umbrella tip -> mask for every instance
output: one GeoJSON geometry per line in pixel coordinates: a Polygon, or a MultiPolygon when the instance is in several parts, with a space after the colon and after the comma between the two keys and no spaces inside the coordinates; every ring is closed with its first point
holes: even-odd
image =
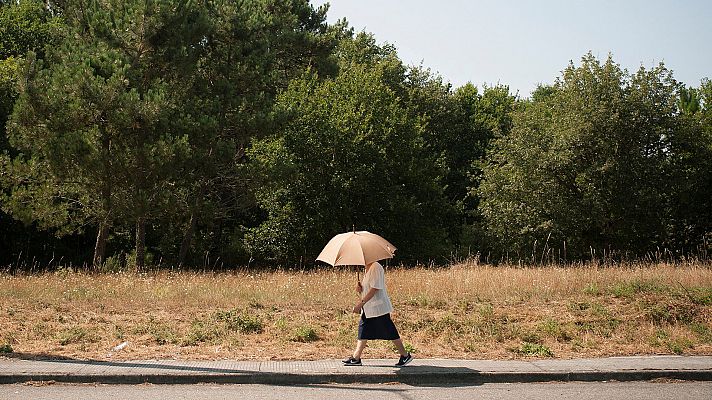
{"type": "Polygon", "coordinates": [[[352,232],[355,233],[355,224],[352,224],[352,232]]]}

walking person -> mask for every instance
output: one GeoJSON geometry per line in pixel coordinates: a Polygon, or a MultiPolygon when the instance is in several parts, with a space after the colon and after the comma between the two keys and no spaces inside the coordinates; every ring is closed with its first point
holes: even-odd
{"type": "Polygon", "coordinates": [[[402,367],[408,364],[414,358],[406,350],[389,313],[394,311],[386,289],[384,271],[381,263],[373,262],[365,266],[365,273],[361,282],[357,283],[356,290],[359,295],[360,299],[353,307],[353,312],[361,315],[358,331],[358,340],[352,356],[342,361],[345,366],[355,366],[362,365],[361,360],[362,353],[366,346],[368,340],[392,340],[401,356],[395,366],[402,367]]]}

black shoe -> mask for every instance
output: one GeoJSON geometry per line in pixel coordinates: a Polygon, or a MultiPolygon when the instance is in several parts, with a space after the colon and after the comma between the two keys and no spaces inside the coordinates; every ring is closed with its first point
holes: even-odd
{"type": "Polygon", "coordinates": [[[413,357],[410,353],[409,353],[404,356],[400,356],[398,363],[394,366],[399,367],[403,367],[407,365],[408,363],[412,361],[413,357]]]}
{"type": "Polygon", "coordinates": [[[343,365],[346,366],[358,366],[362,365],[361,360],[362,359],[357,359],[353,357],[349,357],[346,359],[342,360],[343,365]]]}

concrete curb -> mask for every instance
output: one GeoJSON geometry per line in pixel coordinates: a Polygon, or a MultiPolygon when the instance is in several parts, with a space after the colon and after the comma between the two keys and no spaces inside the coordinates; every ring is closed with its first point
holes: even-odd
{"type": "Polygon", "coordinates": [[[458,385],[479,385],[487,383],[516,383],[561,382],[644,381],[663,379],[695,381],[712,381],[712,371],[653,370],[655,371],[577,372],[552,372],[530,373],[507,372],[503,373],[488,372],[469,374],[435,374],[419,373],[402,375],[392,374],[217,374],[185,374],[177,375],[155,374],[138,375],[134,374],[77,375],[63,374],[42,374],[0,375],[0,384],[9,384],[35,382],[122,384],[195,384],[199,383],[240,384],[304,385],[333,383],[342,384],[404,383],[417,386],[458,385]]]}
{"type": "Polygon", "coordinates": [[[712,356],[653,356],[649,357],[619,357],[596,359],[564,360],[514,360],[510,361],[417,359],[409,366],[399,369],[393,367],[393,360],[370,360],[361,367],[345,367],[337,360],[299,361],[189,361],[167,360],[119,361],[0,359],[0,384],[7,384],[44,381],[70,383],[137,384],[147,383],[160,384],[187,384],[202,383],[291,385],[371,383],[401,383],[419,386],[476,385],[487,383],[501,383],[635,381],[666,379],[693,381],[712,381],[712,356]]]}

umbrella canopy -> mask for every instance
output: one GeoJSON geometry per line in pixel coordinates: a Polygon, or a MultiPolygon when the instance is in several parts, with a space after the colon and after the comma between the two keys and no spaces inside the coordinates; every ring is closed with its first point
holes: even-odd
{"type": "Polygon", "coordinates": [[[393,257],[396,247],[380,236],[366,231],[356,231],[336,235],[327,244],[316,259],[334,266],[347,265],[366,265],[376,261],[393,257]]]}

